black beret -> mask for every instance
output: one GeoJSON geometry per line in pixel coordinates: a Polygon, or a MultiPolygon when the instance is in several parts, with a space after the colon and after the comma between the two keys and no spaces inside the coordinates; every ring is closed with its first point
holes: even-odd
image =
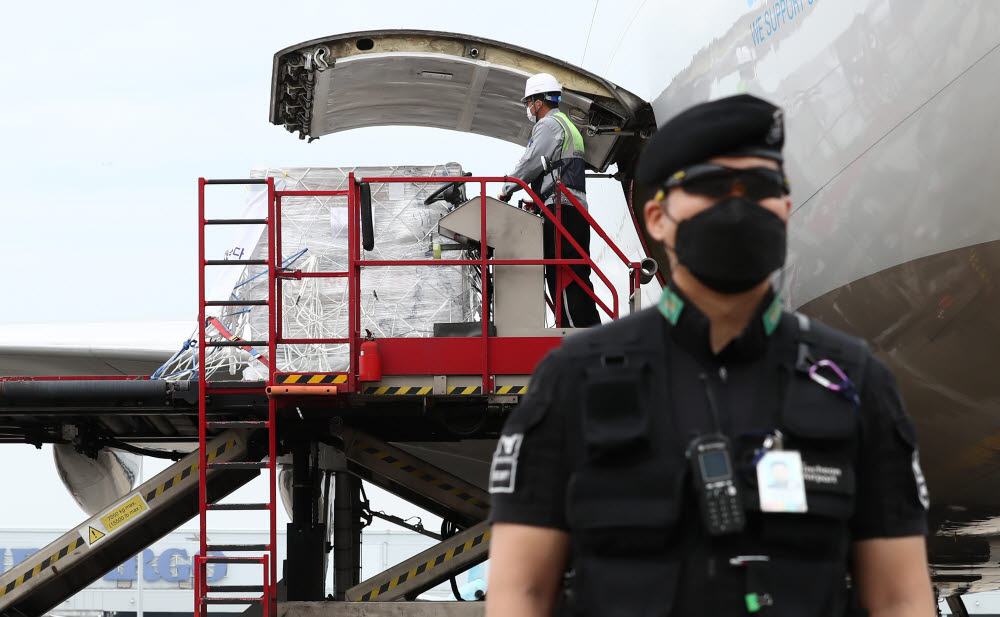
{"type": "Polygon", "coordinates": [[[648,185],[662,184],[675,172],[717,156],[758,156],[782,162],[781,152],[784,142],[784,123],[782,109],[751,95],[741,94],[693,106],[670,119],[652,136],[639,158],[637,176],[639,182],[648,185]]]}

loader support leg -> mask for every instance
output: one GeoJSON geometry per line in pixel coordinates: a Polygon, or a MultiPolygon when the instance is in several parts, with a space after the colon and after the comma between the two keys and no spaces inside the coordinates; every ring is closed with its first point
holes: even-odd
{"type": "Polygon", "coordinates": [[[335,598],[344,601],[346,592],[360,582],[361,566],[361,480],[351,474],[343,472],[335,475],[334,536],[335,598]]]}
{"type": "Polygon", "coordinates": [[[285,579],[287,583],[288,601],[315,601],[324,599],[326,564],[326,546],[327,532],[323,522],[324,517],[318,515],[319,505],[324,501],[321,493],[320,476],[313,463],[313,444],[303,440],[293,447],[292,522],[288,525],[285,579]]]}

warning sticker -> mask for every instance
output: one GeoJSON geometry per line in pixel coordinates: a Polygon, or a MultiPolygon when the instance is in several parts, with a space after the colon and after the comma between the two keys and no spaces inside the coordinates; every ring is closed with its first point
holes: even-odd
{"type": "Polygon", "coordinates": [[[114,509],[105,515],[100,519],[107,531],[111,532],[128,522],[148,509],[146,504],[140,495],[135,495],[134,497],[114,509]]]}
{"type": "Polygon", "coordinates": [[[89,526],[89,544],[92,545],[97,541],[104,537],[106,534],[96,529],[92,526],[89,526]]]}

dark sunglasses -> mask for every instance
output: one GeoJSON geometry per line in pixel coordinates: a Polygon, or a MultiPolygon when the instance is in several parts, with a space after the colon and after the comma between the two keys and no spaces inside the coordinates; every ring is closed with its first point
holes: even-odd
{"type": "Polygon", "coordinates": [[[783,171],[762,167],[739,169],[711,164],[700,164],[676,172],[663,185],[665,189],[681,186],[685,192],[715,198],[725,197],[735,192],[755,201],[767,198],[781,197],[790,193],[790,184],[783,171]]]}

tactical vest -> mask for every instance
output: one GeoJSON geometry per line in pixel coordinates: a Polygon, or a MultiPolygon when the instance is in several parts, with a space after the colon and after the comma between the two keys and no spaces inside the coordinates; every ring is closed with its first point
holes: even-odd
{"type": "MultiPolygon", "coordinates": [[[[868,353],[865,343],[794,314],[784,313],[769,342],[766,376],[785,403],[757,407],[753,420],[761,434],[732,436],[735,471],[747,513],[747,528],[739,535],[710,537],[702,530],[685,453],[688,438],[676,432],[668,412],[668,354],[650,328],[620,323],[569,356],[585,373],[574,424],[579,447],[568,455],[575,459],[567,491],[566,513],[574,544],[568,613],[582,617],[663,617],[701,613],[691,595],[710,594],[711,609],[703,614],[793,617],[844,615],[848,593],[845,580],[850,539],[848,524],[854,510],[856,454],[860,428],[858,406],[848,398],[821,387],[807,376],[808,367],[818,359],[833,359],[859,387],[868,353]],[[802,452],[808,513],[761,513],[753,458],[761,445],[761,435],[778,427],[785,436],[784,449],[802,452]],[[683,593],[684,606],[676,605],[683,593]]],[[[660,319],[646,311],[633,318],[660,319]]]]}
{"type": "MultiPolygon", "coordinates": [[[[585,148],[582,136],[577,128],[562,111],[554,110],[548,114],[559,124],[563,132],[563,140],[559,153],[559,159],[551,161],[552,167],[558,171],[558,176],[566,187],[585,193],[585,179],[586,163],[584,157],[585,148]]],[[[533,182],[531,187],[543,201],[549,199],[555,190],[553,184],[543,195],[540,191],[544,180],[544,176],[533,182]]]]}

